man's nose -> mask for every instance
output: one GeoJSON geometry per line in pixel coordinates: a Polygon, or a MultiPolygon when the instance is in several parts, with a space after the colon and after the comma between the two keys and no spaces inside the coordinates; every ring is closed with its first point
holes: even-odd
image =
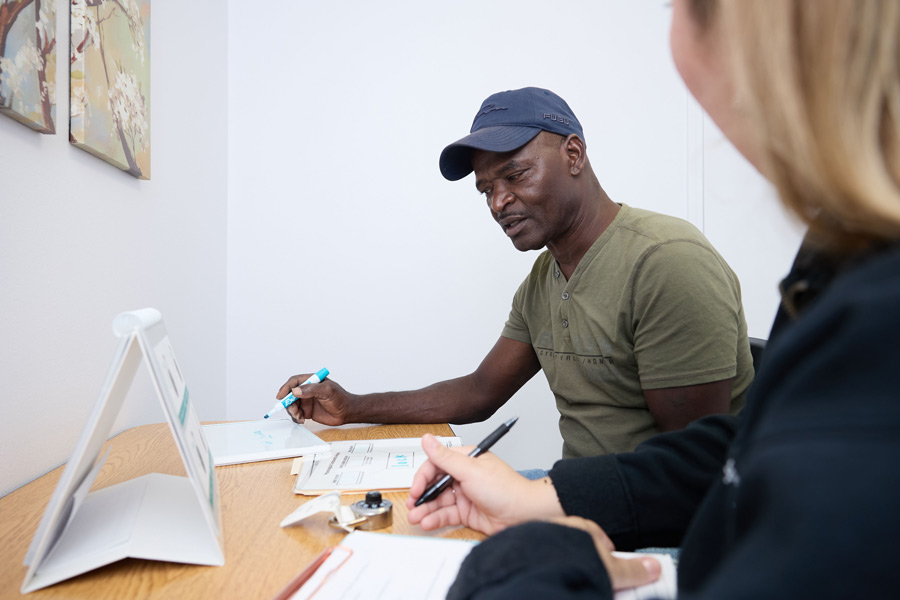
{"type": "Polygon", "coordinates": [[[495,188],[490,200],[490,207],[493,212],[498,215],[503,211],[504,207],[514,201],[514,196],[510,191],[503,188],[495,188]]]}

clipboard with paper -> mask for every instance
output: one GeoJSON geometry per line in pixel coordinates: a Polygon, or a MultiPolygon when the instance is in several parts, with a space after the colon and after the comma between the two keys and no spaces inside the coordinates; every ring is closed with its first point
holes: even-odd
{"type": "Polygon", "coordinates": [[[465,557],[476,543],[464,540],[355,531],[345,537],[341,544],[326,550],[276,596],[274,600],[337,600],[356,597],[372,597],[373,590],[377,590],[381,597],[389,598],[444,599],[465,557]]]}
{"type": "MultiPolygon", "coordinates": [[[[272,600],[341,600],[347,598],[415,598],[425,600],[445,598],[458,573],[463,561],[477,542],[465,540],[354,531],[338,545],[325,550],[272,600]]],[[[662,574],[656,582],[634,588],[621,589],[615,592],[614,600],[675,600],[677,593],[677,577],[675,563],[669,554],[653,553],[662,566],[662,574]]],[[[634,559],[647,555],[627,552],[615,552],[622,558],[634,559]]]]}

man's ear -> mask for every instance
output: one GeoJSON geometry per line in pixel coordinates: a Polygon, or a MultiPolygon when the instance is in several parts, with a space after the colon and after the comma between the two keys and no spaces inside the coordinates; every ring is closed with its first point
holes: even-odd
{"type": "Polygon", "coordinates": [[[566,139],[564,143],[564,148],[567,156],[569,169],[571,175],[576,176],[582,172],[586,163],[586,146],[583,140],[576,134],[570,134],[566,139]]]}

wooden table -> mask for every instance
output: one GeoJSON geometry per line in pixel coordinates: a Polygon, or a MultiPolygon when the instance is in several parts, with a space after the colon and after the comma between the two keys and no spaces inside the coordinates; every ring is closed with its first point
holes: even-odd
{"type": "MultiPolygon", "coordinates": [[[[27,595],[28,598],[143,599],[157,598],[176,599],[271,599],[326,547],[339,543],[345,534],[328,526],[326,514],[318,515],[295,527],[281,528],[279,522],[308,498],[292,493],[291,458],[216,468],[223,516],[226,564],[220,568],[134,559],[126,559],[27,595]]],[[[21,563],[62,471],[63,466],[0,498],[0,598],[17,598],[27,568],[21,563]]],[[[132,428],[109,440],[111,452],[92,489],[98,489],[152,472],[186,475],[168,425],[161,423],[132,428]]],[[[326,441],[407,437],[418,437],[427,432],[447,436],[454,435],[448,425],[384,425],[343,428],[313,428],[326,441]]],[[[407,534],[481,540],[484,536],[470,529],[458,528],[427,532],[408,523],[405,491],[384,494],[393,504],[393,527],[379,531],[407,534]]],[[[344,495],[344,504],[363,499],[362,494],[344,495]]]]}

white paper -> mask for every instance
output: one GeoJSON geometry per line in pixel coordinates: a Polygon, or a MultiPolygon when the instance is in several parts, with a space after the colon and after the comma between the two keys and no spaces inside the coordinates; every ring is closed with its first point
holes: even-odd
{"type": "Polygon", "coordinates": [[[330,451],[330,445],[303,426],[286,419],[268,419],[264,420],[207,425],[203,425],[203,431],[213,457],[215,466],[219,466],[299,456],[330,451]]]}
{"type": "MultiPolygon", "coordinates": [[[[331,453],[305,456],[294,487],[296,494],[315,495],[334,490],[346,492],[373,490],[405,489],[410,487],[415,473],[427,457],[421,446],[421,438],[396,438],[394,439],[339,441],[331,443],[331,453]]],[[[448,447],[461,446],[461,440],[457,437],[439,437],[438,440],[448,447]]]]}
{"type": "MultiPolygon", "coordinates": [[[[368,600],[443,599],[454,581],[462,563],[476,543],[472,541],[355,531],[346,537],[302,587],[290,600],[339,600],[362,599],[368,600]]],[[[614,600],[675,600],[677,593],[677,578],[675,564],[670,555],[653,553],[663,567],[658,582],[635,588],[615,592],[614,600]]],[[[648,554],[615,552],[616,556],[624,558],[639,558],[648,554]]]]}
{"type": "Polygon", "coordinates": [[[656,582],[635,588],[620,590],[615,593],[614,600],[675,600],[677,595],[677,570],[672,558],[669,554],[653,553],[643,553],[613,552],[614,556],[630,559],[651,556],[657,559],[663,568],[660,577],[656,582]]]}
{"type": "Polygon", "coordinates": [[[455,578],[461,564],[476,543],[470,541],[355,531],[347,536],[306,583],[292,596],[292,600],[306,600],[313,597],[317,600],[345,600],[358,598],[368,600],[444,599],[455,578]]]}

